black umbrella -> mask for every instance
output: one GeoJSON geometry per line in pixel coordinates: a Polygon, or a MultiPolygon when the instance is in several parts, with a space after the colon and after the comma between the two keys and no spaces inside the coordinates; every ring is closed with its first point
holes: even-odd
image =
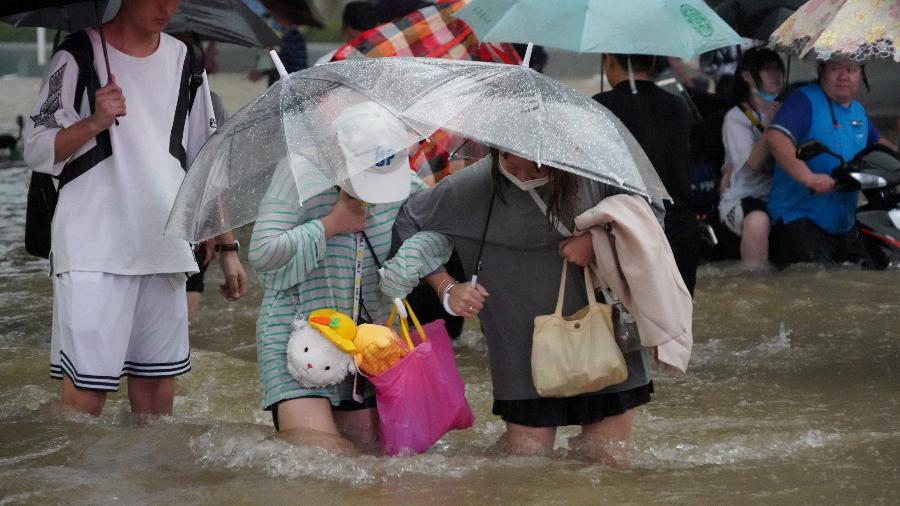
{"type": "Polygon", "coordinates": [[[0,16],[5,16],[27,12],[39,9],[57,7],[70,4],[79,3],[91,3],[84,0],[5,0],[0,6],[0,16]]]}
{"type": "MultiPolygon", "coordinates": [[[[184,0],[164,31],[170,33],[194,33],[201,39],[236,44],[249,47],[270,47],[278,45],[280,40],[277,35],[262,18],[257,15],[240,0],[184,0]]],[[[58,5],[46,7],[47,0],[38,0],[38,6],[1,19],[0,20],[21,27],[41,27],[70,32],[97,25],[97,16],[95,12],[95,5],[99,6],[102,22],[109,21],[119,10],[121,0],[105,0],[69,2],[62,0],[58,5]]]]}
{"type": "Polygon", "coordinates": [[[78,1],[68,0],[10,0],[0,8],[0,15],[7,16],[0,20],[18,26],[32,26],[52,28],[60,30],[72,31],[90,26],[96,26],[101,39],[103,52],[106,65],[108,82],[112,81],[108,58],[107,46],[102,28],[102,24],[104,20],[102,13],[106,9],[105,0],[101,6],[101,0],[78,1]],[[41,24],[18,24],[15,20],[26,19],[34,14],[35,22],[41,24]],[[77,27],[73,28],[73,22],[84,23],[77,27]]]}
{"type": "Polygon", "coordinates": [[[229,43],[250,47],[266,48],[280,45],[280,38],[265,21],[240,0],[182,0],[181,5],[165,29],[167,33],[179,33],[188,32],[196,34],[200,39],[229,43]]]}
{"type": "Polygon", "coordinates": [[[707,2],[715,11],[723,19],[741,36],[761,40],[767,40],[773,31],[785,21],[797,9],[808,0],[707,0],[707,2]]]}

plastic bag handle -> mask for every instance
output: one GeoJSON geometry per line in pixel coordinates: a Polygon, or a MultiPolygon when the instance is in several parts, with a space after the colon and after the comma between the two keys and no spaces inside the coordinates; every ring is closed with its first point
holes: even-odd
{"type": "MultiPolygon", "coordinates": [[[[403,303],[406,308],[407,312],[415,327],[423,343],[427,340],[425,332],[407,300],[403,299],[403,303]]],[[[411,352],[415,347],[410,336],[408,323],[405,317],[399,318],[401,334],[410,350],[411,352]]],[[[386,326],[391,327],[394,319],[398,314],[396,305],[393,305],[386,326]]]]}

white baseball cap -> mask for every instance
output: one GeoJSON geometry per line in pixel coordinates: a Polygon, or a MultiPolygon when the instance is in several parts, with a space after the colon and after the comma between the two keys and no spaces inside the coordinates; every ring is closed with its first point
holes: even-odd
{"type": "Polygon", "coordinates": [[[333,123],[347,166],[357,167],[364,166],[369,168],[353,176],[339,185],[351,196],[370,203],[384,203],[401,201],[409,196],[412,176],[406,147],[410,141],[405,124],[385,108],[373,102],[364,102],[347,108],[333,123]]]}

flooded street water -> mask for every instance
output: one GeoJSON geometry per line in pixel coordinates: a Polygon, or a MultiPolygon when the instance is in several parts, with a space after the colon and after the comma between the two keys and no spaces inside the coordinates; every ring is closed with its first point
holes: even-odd
{"type": "MultiPolygon", "coordinates": [[[[567,439],[576,429],[561,430],[553,456],[528,458],[499,457],[489,452],[504,425],[490,413],[491,395],[483,337],[469,329],[456,344],[457,359],[476,418],[474,429],[451,433],[426,454],[409,458],[342,457],[273,440],[268,414],[258,409],[254,324],[261,292],[255,279],[242,301],[228,305],[214,290],[221,273],[212,266],[200,314],[191,327],[193,371],[179,379],[174,416],[146,424],[129,420],[126,392],[111,394],[102,418],[61,421],[50,413],[60,385],[47,376],[52,292],[45,262],[26,255],[23,244],[27,168],[0,169],[0,504],[162,504],[166,503],[239,504],[540,504],[896,504],[900,490],[900,272],[799,269],[768,276],[743,275],[728,263],[702,267],[697,288],[694,325],[695,347],[688,375],[680,380],[656,374],[654,401],[638,410],[631,448],[633,468],[620,470],[567,458],[567,439]]],[[[4,90],[17,89],[27,102],[0,95],[2,111],[26,112],[34,93],[32,80],[4,81],[4,90]]],[[[226,103],[237,103],[258,91],[225,88],[226,103]]],[[[4,115],[0,128],[13,121],[4,115]]]]}
{"type": "MultiPolygon", "coordinates": [[[[750,503],[894,504],[900,491],[900,347],[898,343],[899,271],[877,272],[800,270],[760,277],[730,273],[727,264],[703,268],[696,296],[694,353],[689,374],[681,380],[657,375],[654,401],[638,410],[632,448],[634,468],[619,470],[566,458],[567,439],[575,430],[561,431],[555,456],[505,459],[489,452],[503,425],[490,413],[491,395],[483,338],[470,329],[457,344],[458,360],[477,419],[475,428],[446,436],[428,454],[410,458],[340,457],[273,440],[267,414],[258,409],[253,326],[260,291],[255,282],[242,302],[227,305],[216,293],[206,293],[198,320],[192,324],[193,371],[179,380],[175,416],[143,425],[129,420],[125,393],[113,394],[100,420],[59,421],[49,413],[60,384],[48,378],[51,289],[44,262],[28,257],[22,245],[27,168],[0,170],[0,479],[0,504],[158,504],[167,502],[344,504],[479,503],[499,502],[541,504],[750,503]]],[[[213,268],[210,281],[220,276],[213,268]]]]}

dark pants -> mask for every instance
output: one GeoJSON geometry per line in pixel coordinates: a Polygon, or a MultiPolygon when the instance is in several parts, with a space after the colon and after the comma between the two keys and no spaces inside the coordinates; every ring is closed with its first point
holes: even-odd
{"type": "Polygon", "coordinates": [[[780,220],[772,226],[772,259],[777,268],[782,269],[794,263],[807,263],[838,264],[846,262],[859,263],[865,268],[877,268],[856,225],[849,232],[842,234],[830,234],[810,220],[803,218],[786,224],[780,220]]]}
{"type": "Polygon", "coordinates": [[[666,211],[664,231],[672,251],[676,264],[686,286],[692,296],[696,282],[696,273],[702,249],[700,243],[701,239],[699,225],[695,213],[690,209],[681,207],[671,206],[666,211]]]}

